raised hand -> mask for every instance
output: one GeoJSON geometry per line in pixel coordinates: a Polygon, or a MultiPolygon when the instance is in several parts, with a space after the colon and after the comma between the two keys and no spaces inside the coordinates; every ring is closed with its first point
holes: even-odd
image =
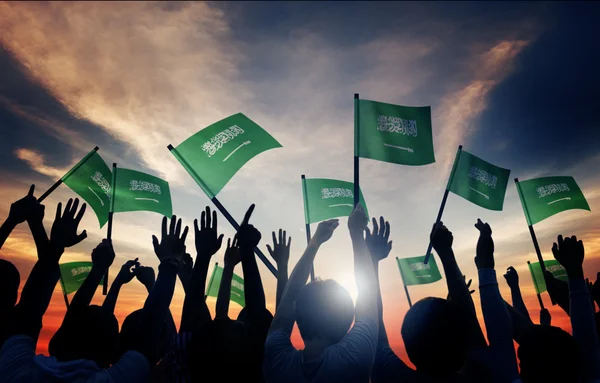
{"type": "Polygon", "coordinates": [[[186,248],[185,243],[188,231],[188,227],[186,226],[182,233],[181,227],[182,223],[181,219],[177,219],[176,215],[173,215],[169,226],[169,230],[167,232],[167,218],[163,217],[162,223],[161,238],[160,243],[155,235],[152,236],[152,240],[155,253],[161,262],[167,262],[172,263],[179,267],[181,260],[185,253],[186,248]]]}
{"type": "Polygon", "coordinates": [[[226,252],[224,258],[225,267],[229,267],[233,268],[234,267],[241,262],[241,255],[239,250],[237,237],[234,237],[233,244],[231,243],[231,239],[228,239],[226,252]]]}
{"type": "Polygon", "coordinates": [[[138,261],[139,257],[134,260],[130,260],[124,263],[121,268],[115,280],[123,284],[129,283],[135,276],[137,267],[141,264],[138,261]]]}
{"type": "Polygon", "coordinates": [[[475,258],[475,262],[478,270],[486,268],[490,268],[493,269],[495,265],[493,254],[494,252],[494,243],[492,237],[492,232],[491,228],[488,223],[483,223],[479,218],[475,226],[480,232],[480,236],[477,245],[477,254],[475,258]]]}
{"type": "Polygon", "coordinates": [[[211,208],[207,206],[205,210],[201,213],[200,228],[198,225],[198,219],[194,220],[195,236],[195,243],[198,256],[209,260],[222,246],[223,234],[218,235],[217,230],[218,223],[216,210],[211,212],[211,208]]]}
{"type": "Polygon", "coordinates": [[[112,264],[114,260],[115,256],[111,241],[107,239],[103,239],[99,245],[93,250],[91,255],[93,267],[99,270],[105,270],[109,268],[112,264]]]}
{"type": "MultiPolygon", "coordinates": [[[[43,206],[38,203],[36,198],[33,196],[35,188],[35,185],[31,185],[28,194],[24,197],[17,201],[11,204],[10,210],[8,219],[15,224],[19,224],[27,220],[32,218],[32,216],[39,213],[39,206],[43,206]]],[[[42,218],[43,216],[43,209],[42,211],[42,218]]]]}
{"type": "Polygon", "coordinates": [[[362,235],[368,224],[368,219],[364,210],[361,204],[358,204],[353,211],[349,217],[348,222],[348,227],[351,233],[358,234],[362,235]]]}
{"type": "Polygon", "coordinates": [[[147,289],[148,291],[151,290],[154,285],[155,281],[155,272],[153,268],[146,266],[142,266],[138,264],[134,270],[135,276],[139,282],[143,284],[147,289]]]}
{"type": "Polygon", "coordinates": [[[452,248],[453,240],[453,236],[451,231],[441,222],[434,224],[430,236],[430,241],[433,247],[438,254],[438,255],[443,254],[448,250],[452,248]]]}
{"type": "Polygon", "coordinates": [[[540,324],[544,326],[551,326],[551,316],[550,312],[546,309],[545,308],[540,311],[540,324]]]}
{"type": "Polygon", "coordinates": [[[77,234],[79,224],[86,210],[86,204],[84,203],[77,214],[77,210],[79,203],[79,199],[76,198],[75,200],[69,199],[65,208],[64,213],[61,213],[62,207],[61,203],[58,204],[56,213],[55,220],[52,226],[50,239],[52,243],[60,248],[64,248],[73,246],[84,240],[88,236],[85,229],[81,234],[77,234]]]}
{"type": "Polygon", "coordinates": [[[275,231],[272,232],[273,244],[273,248],[267,244],[267,248],[272,258],[276,261],[277,265],[287,265],[289,260],[291,243],[291,237],[287,238],[287,234],[285,230],[279,229],[278,241],[275,231]]]}
{"type": "Polygon", "coordinates": [[[519,286],[519,278],[518,274],[516,270],[513,266],[510,266],[507,270],[506,274],[504,274],[504,278],[505,278],[508,285],[511,289],[518,288],[519,286]]]}
{"type": "Polygon", "coordinates": [[[261,237],[261,233],[253,226],[248,223],[256,205],[252,204],[247,211],[241,224],[237,234],[238,242],[238,246],[243,249],[253,249],[259,244],[261,237]]]}
{"type": "MultiPolygon", "coordinates": [[[[470,279],[467,283],[466,280],[466,275],[463,275],[463,279],[465,280],[467,289],[470,289],[472,283],[472,279],[470,279]]],[[[469,290],[469,294],[473,295],[472,294],[476,291],[474,290],[469,290]]]]}
{"type": "Polygon", "coordinates": [[[339,219],[331,219],[329,220],[320,222],[314,235],[311,239],[311,243],[318,244],[316,245],[321,245],[329,240],[332,236],[335,230],[339,225],[339,219]]]}
{"type": "Polygon", "coordinates": [[[578,241],[576,236],[563,238],[560,234],[557,239],[558,244],[554,242],[552,249],[553,254],[555,259],[565,268],[569,278],[583,278],[583,272],[582,265],[584,258],[584,247],[581,240],[578,241]]]}
{"type": "Polygon", "coordinates": [[[390,226],[389,222],[385,221],[384,217],[380,217],[379,226],[376,219],[372,217],[373,231],[372,233],[367,226],[366,231],[366,235],[365,240],[370,253],[371,257],[374,262],[378,262],[386,258],[390,253],[392,246],[392,241],[388,241],[390,234],[390,226]]]}

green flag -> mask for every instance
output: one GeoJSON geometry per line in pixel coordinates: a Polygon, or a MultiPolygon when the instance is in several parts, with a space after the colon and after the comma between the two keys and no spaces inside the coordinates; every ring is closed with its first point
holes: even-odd
{"type": "Polygon", "coordinates": [[[210,198],[215,197],[220,191],[245,163],[261,152],[282,146],[272,136],[242,113],[238,113],[213,124],[193,135],[175,148],[170,148],[173,154],[191,176],[210,198]]]}
{"type": "Polygon", "coordinates": [[[475,204],[490,210],[502,211],[503,207],[504,199],[509,178],[510,170],[498,167],[483,160],[465,151],[459,151],[457,155],[447,188],[452,192],[470,201],[475,204]]]}
{"type": "Polygon", "coordinates": [[[410,107],[365,100],[358,100],[358,132],[355,132],[355,156],[404,165],[423,165],[430,164],[435,162],[432,134],[431,107],[410,107]]]}
{"type": "Polygon", "coordinates": [[[430,255],[429,263],[425,264],[424,263],[425,256],[414,257],[410,258],[396,258],[399,269],[405,285],[409,286],[414,285],[427,284],[435,282],[441,279],[441,275],[438,268],[434,257],[430,255]]]}
{"type": "Polygon", "coordinates": [[[582,192],[573,177],[563,176],[557,177],[545,177],[517,182],[517,188],[528,224],[533,225],[553,215],[566,210],[575,209],[591,210],[582,192]]]}
{"type": "MultiPolygon", "coordinates": [[[[233,275],[231,286],[230,300],[239,304],[240,306],[245,307],[244,280],[234,273],[233,275]]],[[[223,272],[223,268],[215,264],[215,268],[213,270],[213,274],[209,283],[209,286],[207,296],[218,297],[218,294],[221,282],[223,272]]]]}
{"type": "Polygon", "coordinates": [[[93,209],[99,221],[100,227],[103,227],[108,220],[108,216],[112,194],[111,184],[112,176],[111,171],[95,149],[87,155],[74,167],[61,178],[62,182],[70,188],[82,198],[86,201],[89,206],[93,209]]]}
{"type": "MultiPolygon", "coordinates": [[[[61,284],[64,294],[67,295],[77,291],[89,274],[92,268],[92,262],[72,262],[60,264],[61,284]]],[[[103,285],[103,281],[101,281],[99,285],[103,285]]]]}
{"type": "MultiPolygon", "coordinates": [[[[547,290],[544,278],[544,274],[541,267],[539,262],[535,262],[533,263],[528,263],[529,268],[534,284],[537,295],[547,290]]],[[[554,260],[544,260],[544,264],[547,270],[551,272],[554,277],[565,282],[568,281],[568,277],[564,268],[558,261],[554,260]]]]}
{"type": "MultiPolygon", "coordinates": [[[[333,218],[338,217],[348,216],[352,213],[354,205],[354,183],[331,179],[319,179],[315,178],[303,180],[303,188],[305,215],[305,220],[307,224],[314,223],[333,218]]],[[[360,191],[360,202],[368,217],[368,213],[365,201],[360,191]]]]}
{"type": "Polygon", "coordinates": [[[113,208],[113,212],[142,211],[153,211],[171,218],[172,215],[172,206],[169,185],[166,181],[151,175],[142,172],[120,168],[114,168],[114,172],[113,179],[115,180],[113,208]]]}

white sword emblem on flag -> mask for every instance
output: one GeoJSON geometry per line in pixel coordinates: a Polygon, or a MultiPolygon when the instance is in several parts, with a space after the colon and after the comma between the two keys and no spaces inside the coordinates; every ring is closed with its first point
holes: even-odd
{"type": "Polygon", "coordinates": [[[92,188],[88,186],[88,189],[99,199],[102,206],[104,206],[104,203],[100,197],[95,193],[93,189],[90,189],[92,188]]]}
{"type": "Polygon", "coordinates": [[[414,150],[411,148],[402,147],[384,143],[384,146],[390,147],[407,151],[411,153],[414,153],[414,150]]]}
{"type": "Polygon", "coordinates": [[[241,144],[228,155],[223,161],[224,162],[228,160],[235,152],[241,148],[246,145],[248,145],[252,142],[250,141],[246,141],[241,144]]]}
{"type": "Polygon", "coordinates": [[[153,201],[157,203],[159,203],[159,201],[155,199],[149,198],[145,198],[139,197],[137,198],[133,198],[136,200],[144,200],[153,201]]]}
{"type": "Polygon", "coordinates": [[[566,197],[559,199],[546,203],[549,205],[554,203],[557,202],[565,200],[571,200],[571,198],[569,197],[566,197]]]}
{"type": "Polygon", "coordinates": [[[490,199],[488,198],[490,197],[485,194],[477,190],[472,187],[470,187],[470,189],[481,195],[487,199],[490,199]]]}
{"type": "Polygon", "coordinates": [[[335,204],[333,205],[329,205],[329,207],[335,207],[344,206],[348,206],[353,207],[353,205],[351,204],[335,204]]]}

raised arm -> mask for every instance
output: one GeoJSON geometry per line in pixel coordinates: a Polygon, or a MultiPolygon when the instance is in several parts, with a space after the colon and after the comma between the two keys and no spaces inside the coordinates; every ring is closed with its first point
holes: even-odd
{"type": "Polygon", "coordinates": [[[569,315],[570,315],[570,309],[569,286],[567,282],[555,278],[551,272],[545,269],[544,276],[545,283],[546,285],[547,291],[553,301],[569,315]]]}
{"type": "Polygon", "coordinates": [[[215,319],[227,319],[231,293],[231,284],[234,272],[235,266],[240,263],[241,259],[239,248],[238,249],[237,237],[235,237],[232,244],[230,239],[228,239],[227,247],[224,258],[224,266],[218,293],[218,296],[216,304],[216,308],[215,319]]]}
{"type": "MultiPolygon", "coordinates": [[[[142,266],[138,264],[135,268],[134,271],[135,276],[140,283],[144,285],[149,295],[154,287],[156,280],[155,273],[153,268],[148,266],[142,266]]],[[[169,309],[168,313],[167,318],[165,323],[167,327],[167,339],[171,339],[171,336],[177,335],[177,330],[172,314],[169,309]]],[[[184,261],[182,257],[182,261],[180,264],[180,269],[184,261]]],[[[189,256],[189,254],[185,254],[184,257],[189,256]]]]}
{"type": "Polygon", "coordinates": [[[484,337],[477,318],[475,308],[469,288],[455,258],[452,247],[453,241],[453,235],[441,221],[440,223],[433,227],[430,236],[430,240],[442,263],[445,275],[448,289],[448,299],[462,309],[469,323],[472,347],[486,347],[487,343],[484,337]]]}
{"type": "MultiPolygon", "coordinates": [[[[205,301],[205,289],[208,270],[211,258],[221,247],[222,243],[223,235],[218,235],[217,230],[217,213],[206,206],[206,210],[202,212],[200,222],[200,228],[198,225],[198,220],[194,220],[195,234],[195,242],[197,255],[191,278],[184,302],[180,331],[187,332],[193,331],[198,325],[212,320],[211,316],[205,301]]],[[[163,225],[163,233],[167,227],[163,225]]],[[[155,236],[153,241],[157,241],[155,236]]]]}
{"type": "Polygon", "coordinates": [[[122,286],[130,282],[134,278],[135,274],[134,267],[139,267],[138,257],[134,260],[130,260],[123,264],[117,276],[113,282],[107,295],[102,305],[103,309],[111,313],[114,313],[114,311],[119,293],[122,286]]]}
{"type": "Polygon", "coordinates": [[[531,323],[533,323],[524,302],[521,292],[519,284],[519,278],[518,274],[516,270],[512,265],[507,270],[506,274],[503,275],[511,291],[512,305],[516,311],[520,313],[522,317],[529,321],[531,323]]]}
{"type": "Polygon", "coordinates": [[[17,320],[16,333],[27,335],[37,342],[42,323],[42,318],[47,309],[57,282],[60,276],[59,261],[66,247],[71,247],[85,239],[85,231],[78,235],[78,227],[86,208],[85,203],[77,213],[78,202],[76,198],[75,203],[70,199],[65,208],[64,215],[61,211],[62,203],[58,204],[55,220],[52,227],[50,240],[47,245],[42,248],[38,254],[38,260],[31,273],[21,293],[21,298],[16,310],[17,320]]]}
{"type": "Polygon", "coordinates": [[[188,227],[182,230],[181,220],[173,216],[170,223],[168,232],[166,232],[166,217],[163,218],[163,234],[160,243],[155,243],[156,254],[160,261],[158,277],[144,305],[141,320],[141,333],[139,349],[148,359],[153,366],[159,359],[158,351],[164,323],[168,316],[170,303],[174,292],[177,275],[181,260],[185,253],[185,241],[188,231],[188,227]]]}
{"type": "Polygon", "coordinates": [[[249,220],[254,210],[255,205],[253,203],[246,213],[242,223],[237,234],[241,257],[242,266],[244,277],[244,289],[246,305],[245,309],[252,313],[258,313],[266,309],[266,301],[262,281],[254,253],[254,249],[259,243],[261,238],[261,234],[254,226],[249,224],[249,220]]]}
{"type": "Polygon", "coordinates": [[[494,365],[500,381],[513,382],[519,378],[513,341],[511,322],[505,303],[500,294],[496,277],[494,257],[494,243],[492,237],[492,231],[489,225],[478,219],[475,227],[480,231],[475,260],[479,275],[479,284],[482,309],[490,346],[495,356],[494,365]]]}
{"type": "Polygon", "coordinates": [[[567,271],[570,294],[570,313],[573,335],[579,342],[584,360],[584,365],[585,369],[584,374],[586,381],[590,381],[600,378],[600,347],[596,330],[596,326],[594,316],[594,309],[590,299],[589,291],[585,281],[582,266],[585,254],[583,243],[574,236],[563,238],[560,234],[556,243],[553,244],[552,251],[555,258],[567,271]]]}
{"type": "Polygon", "coordinates": [[[280,331],[291,334],[295,320],[294,311],[294,304],[299,292],[306,283],[315,258],[320,246],[331,238],[335,230],[339,225],[339,219],[333,219],[321,222],[318,226],[314,236],[313,236],[304,253],[294,268],[291,274],[282,297],[280,304],[276,312],[272,323],[269,332],[280,331]]]}
{"type": "MultiPolygon", "coordinates": [[[[11,204],[9,215],[0,227],[0,248],[1,248],[10,234],[19,223],[31,220],[38,225],[34,225],[34,229],[38,229],[42,219],[34,219],[41,214],[41,218],[43,218],[44,206],[39,204],[34,196],[35,185],[32,184],[27,195],[21,199],[11,204]]],[[[32,230],[37,246],[39,238],[36,238],[36,232],[32,230]]],[[[38,245],[38,254],[40,250],[38,245]]],[[[45,245],[45,242],[40,244],[45,245]]]]}
{"type": "Polygon", "coordinates": [[[277,282],[276,305],[276,310],[279,305],[288,280],[288,265],[290,253],[291,241],[291,237],[287,238],[287,234],[285,230],[279,229],[279,241],[277,240],[276,233],[272,231],[273,243],[273,249],[267,243],[267,248],[272,258],[276,261],[277,267],[277,282]]]}

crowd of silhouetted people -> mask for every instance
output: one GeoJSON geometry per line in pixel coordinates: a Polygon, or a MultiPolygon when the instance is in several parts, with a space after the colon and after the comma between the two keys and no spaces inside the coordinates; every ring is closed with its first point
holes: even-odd
{"type": "Polygon", "coordinates": [[[62,323],[49,342],[49,356],[35,354],[43,319],[60,276],[59,263],[64,250],[81,242],[88,236],[78,228],[87,207],[76,199],[58,205],[49,236],[43,224],[44,208],[35,198],[33,185],[27,195],[11,205],[9,216],[0,228],[0,248],[16,225],[28,222],[37,250],[37,260],[18,298],[20,273],[9,260],[0,259],[0,382],[283,382],[398,382],[423,383],[470,382],[577,383],[600,382],[599,314],[595,312],[595,302],[600,306],[600,280],[590,284],[583,276],[584,244],[575,237],[559,237],[552,249],[555,259],[567,270],[568,282],[560,281],[547,272],[544,277],[552,299],[571,317],[572,334],[552,325],[548,310],[541,310],[538,325],[531,319],[521,295],[517,271],[510,267],[504,276],[511,290],[512,305],[504,301],[499,290],[494,261],[494,246],[491,227],[477,219],[475,227],[479,234],[475,259],[479,280],[479,291],[487,338],[480,327],[469,288],[452,251],[453,235],[441,222],[433,227],[430,239],[444,269],[448,290],[447,299],[429,297],[416,302],[406,314],[400,331],[412,369],[391,350],[385,326],[378,273],[380,262],[391,253],[390,224],[381,217],[370,222],[359,204],[347,220],[354,253],[354,270],[358,295],[355,305],[348,291],[334,280],[308,281],[314,259],[323,244],[331,238],[340,222],[335,218],[320,223],[306,250],[287,277],[291,240],[284,231],[273,232],[273,246],[267,247],[278,267],[275,315],[267,309],[265,295],[254,251],[262,235],[249,221],[255,206],[250,207],[234,238],[227,240],[224,267],[213,319],[205,301],[207,275],[211,259],[224,245],[223,235],[218,233],[217,214],[208,207],[194,223],[195,260],[186,246],[188,230],[177,217],[163,218],[160,238],[152,236],[153,249],[160,263],[155,277],[155,269],[141,265],[137,258],[123,264],[101,307],[90,303],[115,254],[111,241],[104,239],[91,253],[92,269],[72,299],[62,323]],[[113,313],[121,287],[136,277],[149,292],[143,308],[130,313],[120,325],[113,313]],[[235,320],[228,317],[232,278],[237,264],[242,263],[246,305],[235,320]],[[184,287],[185,297],[180,326],[176,325],[169,309],[178,277],[184,287]],[[305,346],[303,350],[296,350],[289,338],[296,323],[305,346]]]}

